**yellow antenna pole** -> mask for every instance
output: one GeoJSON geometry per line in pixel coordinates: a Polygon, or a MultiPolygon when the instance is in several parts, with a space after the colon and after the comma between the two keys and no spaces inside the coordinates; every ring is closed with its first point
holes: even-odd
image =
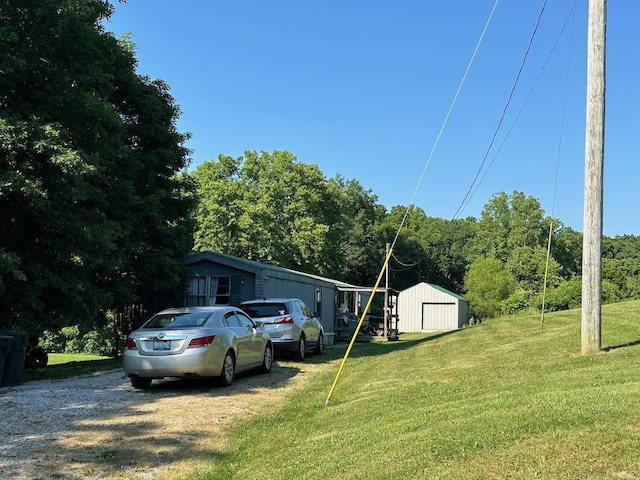
{"type": "Polygon", "coordinates": [[[547,255],[546,259],[544,279],[543,286],[542,303],[541,310],[541,329],[544,328],[545,302],[546,302],[546,292],[548,279],[548,275],[550,259],[550,253],[552,236],[553,226],[553,221],[550,222],[547,250],[547,255]]]}
{"type": "Polygon", "coordinates": [[[350,343],[346,351],[338,371],[325,402],[325,406],[328,406],[331,398],[347,359],[354,344],[359,331],[365,318],[382,278],[392,254],[393,249],[390,248],[374,287],[371,295],[367,303],[356,328],[350,343]]]}

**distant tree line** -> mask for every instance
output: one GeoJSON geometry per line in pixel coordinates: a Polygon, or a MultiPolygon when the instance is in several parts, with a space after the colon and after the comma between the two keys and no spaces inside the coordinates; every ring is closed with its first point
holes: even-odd
{"type": "MultiPolygon", "coordinates": [[[[477,319],[541,307],[543,291],[548,311],[580,306],[582,236],[546,215],[537,200],[521,192],[497,193],[485,204],[480,217],[451,220],[429,217],[418,207],[395,206],[388,210],[378,202],[377,196],[354,179],[326,178],[317,165],[301,163],[288,151],[260,152],[248,151],[238,159],[223,155],[187,171],[191,155],[184,145],[189,136],[175,129],[180,112],[165,83],[137,74],[134,47],[127,36],[117,39],[101,25],[113,12],[108,0],[9,0],[0,5],[0,259],[0,329],[24,329],[31,333],[62,332],[47,337],[51,345],[84,335],[87,343],[99,343],[89,332],[105,332],[120,312],[152,308],[154,298],[184,291],[184,273],[177,259],[193,251],[212,250],[365,286],[372,286],[384,262],[386,244],[392,242],[406,213],[390,263],[391,286],[398,290],[426,281],[466,296],[477,319]],[[549,231],[552,245],[547,261],[549,231]]],[[[603,296],[605,302],[640,298],[640,237],[629,235],[603,239],[603,296]]],[[[76,341],[74,352],[83,347],[76,341]]]]}
{"type": "MultiPolygon", "coordinates": [[[[447,220],[427,216],[422,209],[397,206],[388,211],[378,203],[376,194],[362,187],[357,180],[346,180],[339,176],[327,180],[316,165],[303,164],[287,151],[261,152],[249,151],[237,159],[222,155],[217,160],[203,163],[191,173],[199,198],[195,213],[194,249],[218,251],[245,258],[266,260],[283,267],[324,276],[363,286],[373,286],[385,259],[385,246],[394,239],[405,216],[390,264],[391,287],[401,290],[422,281],[436,284],[469,298],[473,315],[479,319],[543,307],[549,311],[578,307],[581,301],[582,234],[564,226],[559,220],[546,216],[538,200],[521,192],[497,193],[485,205],[479,218],[447,220]]],[[[621,237],[605,238],[603,244],[603,302],[640,298],[640,237],[626,235],[621,237]]]]}

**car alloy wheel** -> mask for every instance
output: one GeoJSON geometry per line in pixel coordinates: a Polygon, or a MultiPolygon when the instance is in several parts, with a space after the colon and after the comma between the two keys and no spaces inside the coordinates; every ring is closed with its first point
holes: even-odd
{"type": "Polygon", "coordinates": [[[225,386],[229,386],[233,383],[235,375],[235,359],[233,354],[230,349],[226,354],[223,363],[222,373],[219,379],[220,385],[225,386]]]}
{"type": "Polygon", "coordinates": [[[296,359],[302,361],[305,359],[306,349],[306,342],[305,337],[303,333],[301,333],[299,341],[298,348],[296,354],[296,359]]]}
{"type": "Polygon", "coordinates": [[[268,373],[271,371],[273,363],[273,347],[271,343],[268,343],[265,348],[263,359],[263,363],[260,368],[260,371],[264,373],[268,373]]]}

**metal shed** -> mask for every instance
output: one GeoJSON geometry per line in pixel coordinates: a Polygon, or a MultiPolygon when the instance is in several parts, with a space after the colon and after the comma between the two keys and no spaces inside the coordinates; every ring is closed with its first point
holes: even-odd
{"type": "Polygon", "coordinates": [[[469,308],[468,301],[463,297],[438,286],[422,282],[400,292],[398,298],[398,314],[400,319],[399,328],[400,332],[423,332],[456,330],[469,323],[469,308]]]}

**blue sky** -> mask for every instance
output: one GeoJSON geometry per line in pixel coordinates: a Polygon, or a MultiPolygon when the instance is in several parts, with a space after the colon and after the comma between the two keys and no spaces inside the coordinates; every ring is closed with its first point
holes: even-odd
{"type": "MultiPolygon", "coordinates": [[[[586,81],[587,0],[549,0],[495,141],[489,149],[524,58],[544,0],[502,0],[497,6],[449,116],[449,111],[496,0],[275,0],[271,1],[129,0],[115,4],[115,15],[104,27],[118,37],[129,31],[135,44],[139,74],[166,81],[182,113],[177,128],[191,134],[192,168],[221,154],[238,157],[248,150],[264,151],[287,150],[304,163],[317,164],[328,179],[337,175],[356,180],[376,194],[384,207],[414,203],[430,216],[448,219],[478,215],[494,193],[520,191],[538,199],[545,211],[576,231],[583,231],[584,165],[586,81]],[[481,182],[471,186],[479,171],[481,182]]],[[[607,40],[607,85],[604,190],[604,235],[612,236],[626,234],[640,235],[640,90],[640,27],[640,1],[621,0],[608,3],[607,40]]]]}

